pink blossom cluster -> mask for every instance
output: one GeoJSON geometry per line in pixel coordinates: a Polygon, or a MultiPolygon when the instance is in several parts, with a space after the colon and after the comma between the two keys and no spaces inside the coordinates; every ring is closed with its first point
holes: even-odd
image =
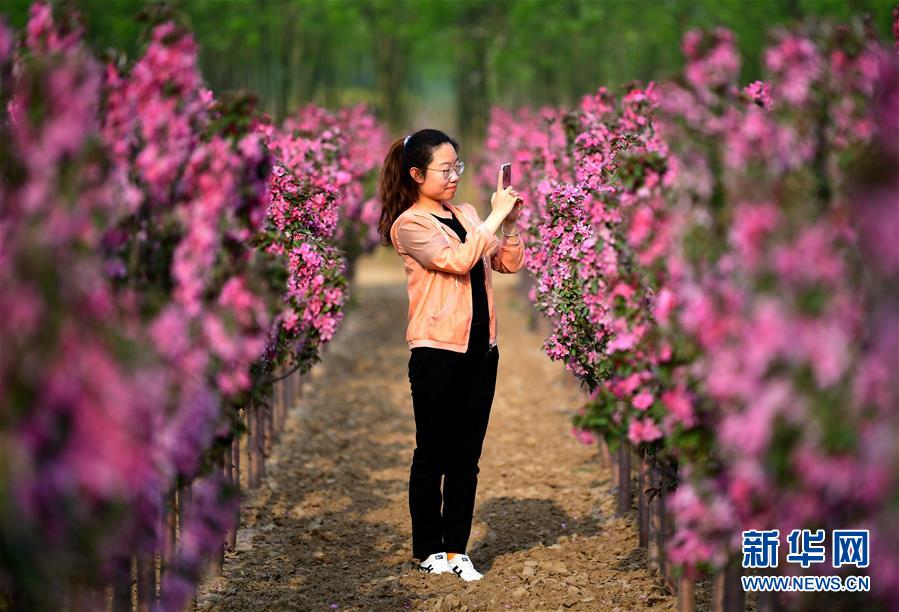
{"type": "Polygon", "coordinates": [[[319,186],[337,188],[341,222],[336,228],[334,239],[338,246],[348,252],[369,252],[378,244],[377,227],[380,204],[374,196],[365,196],[374,192],[375,172],[381,162],[377,153],[387,147],[387,133],[368,108],[362,104],[332,112],[311,104],[302,107],[285,120],[279,131],[284,143],[275,155],[298,176],[313,181],[319,186]]]}
{"type": "Polygon", "coordinates": [[[578,133],[574,141],[576,180],[591,187],[589,219],[598,236],[594,250],[585,257],[581,275],[586,279],[585,299],[594,336],[602,348],[600,362],[605,373],[600,382],[604,392],[593,394],[596,402],[605,401],[627,427],[627,437],[634,445],[659,439],[679,426],[691,426],[694,418],[690,409],[670,412],[662,423],[666,403],[690,405],[683,387],[666,388],[657,374],[660,367],[671,370],[666,380],[677,379],[681,372],[671,368],[672,347],[656,334],[656,324],[667,319],[674,302],[669,282],[668,258],[675,220],[662,196],[672,177],[667,165],[667,146],[658,136],[653,112],[658,104],[656,86],[651,83],[645,88],[631,88],[618,101],[604,89],[582,99],[578,114],[578,133]]]}
{"type": "Polygon", "coordinates": [[[140,273],[140,259],[135,269],[128,270],[125,262],[144,242],[165,253],[165,233],[178,239],[170,252],[171,300],[160,308],[151,327],[160,351],[175,363],[186,379],[207,379],[225,397],[248,391],[251,386],[249,366],[258,358],[265,344],[270,320],[266,302],[254,286],[256,253],[249,241],[261,228],[268,202],[267,183],[257,177],[266,173],[269,163],[261,137],[254,132],[217,131],[240,108],[228,108],[204,88],[198,66],[197,47],[190,33],[170,21],[153,27],[148,47],[125,76],[110,67],[106,70],[109,81],[103,137],[113,155],[126,192],[132,195],[133,213],[123,220],[123,225],[142,224],[135,236],[116,245],[126,283],[140,273]]]}
{"type": "Polygon", "coordinates": [[[740,71],[741,59],[737,50],[733,34],[725,28],[719,27],[707,35],[698,30],[691,30],[684,35],[682,42],[682,51],[686,60],[684,78],[703,104],[708,104],[714,102],[719,91],[730,86],[733,79],[740,71]]]}
{"type": "Polygon", "coordinates": [[[264,358],[270,362],[279,362],[287,355],[301,368],[307,369],[316,358],[319,344],[330,340],[341,321],[348,288],[344,277],[348,272],[348,261],[377,245],[376,221],[380,212],[379,200],[363,195],[373,189],[373,172],[379,162],[374,153],[384,147],[386,134],[365,106],[359,105],[333,113],[312,104],[301,108],[278,128],[267,121],[258,127],[275,161],[269,180],[270,203],[266,228],[257,246],[269,254],[283,259],[287,275],[286,284],[279,286],[283,305],[269,336],[264,358]]]}
{"type": "MultiPolygon", "coordinates": [[[[500,107],[492,108],[485,145],[474,165],[482,169],[476,178],[477,182],[486,193],[492,193],[496,188],[499,169],[503,163],[511,162],[513,166],[513,183],[522,196],[523,204],[519,222],[523,228],[535,228],[545,213],[542,207],[554,181],[570,181],[573,177],[562,174],[570,168],[566,147],[565,118],[562,110],[547,106],[534,113],[525,107],[514,114],[500,107]]],[[[534,232],[521,234],[525,241],[526,258],[532,271],[542,268],[542,260],[534,260],[531,268],[531,255],[539,255],[538,235],[534,232]]]]}
{"type": "MultiPolygon", "coordinates": [[[[588,350],[593,343],[589,329],[588,312],[582,296],[583,280],[579,272],[580,263],[593,244],[592,226],[585,222],[584,202],[585,192],[577,186],[558,182],[546,199],[544,222],[538,225],[538,243],[542,244],[542,267],[533,270],[535,281],[534,301],[537,307],[546,313],[552,323],[551,335],[545,340],[543,348],[554,360],[561,360],[576,377],[591,380],[597,376],[593,372],[596,353],[588,350]]],[[[528,266],[537,266],[529,262],[528,266]]]]}
{"type": "Polygon", "coordinates": [[[203,87],[198,65],[198,48],[191,35],[170,21],[153,28],[151,41],[143,55],[123,78],[112,64],[107,67],[109,94],[104,133],[107,142],[119,162],[133,168],[137,183],[148,192],[151,206],[173,207],[180,194],[171,189],[198,143],[204,125],[209,122],[208,109],[212,94],[203,87]]]}
{"type": "MultiPolygon", "coordinates": [[[[344,254],[331,244],[337,232],[340,218],[341,190],[332,183],[338,172],[328,159],[321,142],[317,139],[304,137],[298,128],[283,132],[268,125],[261,125],[260,129],[275,160],[269,183],[271,198],[266,228],[258,245],[265,252],[282,260],[287,280],[277,289],[281,295],[282,309],[271,332],[265,354],[267,361],[279,362],[286,356],[293,356],[300,366],[310,365],[320,343],[330,339],[343,317],[342,306],[347,297],[344,254]]],[[[310,112],[305,118],[304,129],[310,136],[316,132],[312,123],[314,114],[310,112]]],[[[341,180],[349,180],[349,175],[343,172],[341,180]]]]}
{"type": "MultiPolygon", "coordinates": [[[[666,147],[655,132],[652,110],[656,104],[655,86],[628,91],[619,101],[605,89],[584,97],[576,110],[564,115],[563,121],[574,135],[566,170],[559,174],[571,177],[570,183],[535,178],[551,190],[541,195],[539,186],[528,231],[535,236],[529,267],[535,280],[531,295],[536,307],[549,317],[553,328],[543,347],[551,358],[564,360],[567,368],[591,388],[593,403],[590,414],[578,419],[580,425],[611,415],[605,422],[611,428],[621,427],[634,443],[654,441],[664,434],[651,415],[662,415],[667,401],[679,409],[665,421],[666,432],[678,424],[692,426],[695,420],[683,384],[667,390],[658,404],[660,387],[652,369],[671,359],[671,345],[658,340],[654,321],[666,318],[673,305],[673,293],[664,285],[666,262],[673,226],[662,194],[666,179],[666,147]]],[[[538,131],[539,126],[520,124],[517,129],[538,131]]]]}
{"type": "Polygon", "coordinates": [[[577,266],[582,252],[588,248],[593,230],[583,220],[584,192],[572,185],[570,154],[567,149],[565,126],[568,119],[564,110],[546,106],[535,112],[523,108],[514,114],[499,107],[493,107],[486,141],[478,163],[482,170],[477,180],[486,192],[496,189],[498,170],[503,163],[513,163],[513,183],[522,195],[523,203],[520,219],[525,246],[528,271],[535,280],[530,292],[530,299],[549,317],[554,329],[544,343],[544,350],[555,359],[564,360],[567,368],[578,376],[589,376],[592,368],[588,355],[572,349],[576,338],[590,336],[578,330],[586,324],[584,304],[568,307],[572,294],[579,291],[580,281],[577,266]]]}

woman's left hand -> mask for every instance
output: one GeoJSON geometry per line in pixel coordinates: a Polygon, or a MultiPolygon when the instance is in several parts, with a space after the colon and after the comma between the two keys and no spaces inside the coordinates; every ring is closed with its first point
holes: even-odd
{"type": "Polygon", "coordinates": [[[517,192],[513,191],[511,194],[519,198],[513,207],[512,211],[505,217],[504,222],[513,222],[517,220],[520,214],[523,202],[517,192]]]}

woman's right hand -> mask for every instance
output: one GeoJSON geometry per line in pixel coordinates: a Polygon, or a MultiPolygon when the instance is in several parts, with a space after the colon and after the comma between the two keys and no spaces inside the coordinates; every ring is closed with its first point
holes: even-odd
{"type": "Polygon", "coordinates": [[[509,214],[520,197],[517,191],[511,186],[504,189],[502,186],[502,169],[500,169],[498,178],[497,189],[492,195],[490,200],[493,211],[498,212],[503,219],[509,214]]]}

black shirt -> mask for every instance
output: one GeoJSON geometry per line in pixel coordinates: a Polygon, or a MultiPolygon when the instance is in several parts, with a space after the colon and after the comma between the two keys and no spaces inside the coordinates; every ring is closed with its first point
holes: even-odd
{"type": "MultiPolygon", "coordinates": [[[[477,264],[470,270],[470,282],[472,289],[472,293],[473,313],[472,324],[489,324],[489,314],[486,287],[485,273],[483,260],[479,260],[477,264]]],[[[453,229],[464,243],[466,240],[467,233],[464,227],[454,215],[449,219],[434,215],[438,219],[443,223],[453,229]]]]}

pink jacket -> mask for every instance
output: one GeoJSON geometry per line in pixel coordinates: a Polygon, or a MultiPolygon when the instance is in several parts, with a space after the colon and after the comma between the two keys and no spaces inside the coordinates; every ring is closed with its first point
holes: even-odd
{"type": "Polygon", "coordinates": [[[496,345],[497,328],[492,283],[492,271],[515,273],[524,266],[523,238],[498,238],[479,217],[476,208],[468,203],[446,204],[467,231],[465,242],[430,213],[414,205],[399,215],[390,230],[393,246],[402,259],[405,267],[409,302],[406,338],[409,349],[423,346],[446,349],[463,353],[467,351],[473,310],[469,271],[480,261],[484,261],[485,279],[489,311],[489,341],[491,346],[496,345]]]}

